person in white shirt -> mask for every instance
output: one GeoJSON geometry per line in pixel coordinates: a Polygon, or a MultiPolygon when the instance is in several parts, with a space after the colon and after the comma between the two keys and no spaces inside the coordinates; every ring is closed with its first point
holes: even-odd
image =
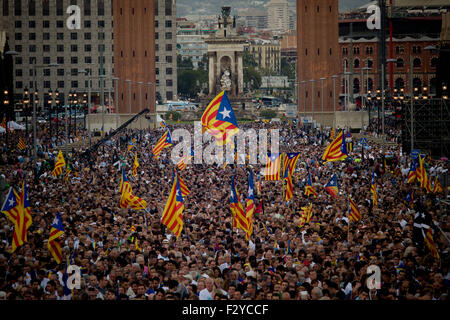
{"type": "Polygon", "coordinates": [[[199,300],[213,300],[214,282],[212,278],[208,278],[205,280],[205,284],[206,288],[200,291],[199,296],[199,300]]]}

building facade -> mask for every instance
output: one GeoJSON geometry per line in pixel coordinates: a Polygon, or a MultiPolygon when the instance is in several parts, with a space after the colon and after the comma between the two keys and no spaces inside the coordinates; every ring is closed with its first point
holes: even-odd
{"type": "Polygon", "coordinates": [[[210,30],[202,27],[197,23],[193,21],[189,21],[185,19],[177,19],[177,53],[184,59],[191,59],[194,67],[196,70],[198,68],[198,64],[203,60],[203,56],[207,54],[207,45],[204,40],[208,37],[210,30]]]}
{"type": "Polygon", "coordinates": [[[268,12],[266,8],[260,8],[262,9],[257,8],[238,9],[238,18],[243,21],[245,27],[253,28],[255,30],[263,30],[268,28],[268,12]]]}
{"type": "Polygon", "coordinates": [[[136,0],[131,3],[127,0],[114,0],[114,19],[116,26],[114,30],[115,39],[116,39],[114,50],[115,58],[115,75],[118,79],[117,93],[119,105],[119,113],[124,114],[135,114],[147,108],[153,113],[155,109],[155,53],[153,40],[155,32],[153,1],[136,0]]]}
{"type": "Polygon", "coordinates": [[[255,39],[250,41],[250,43],[246,49],[253,57],[256,63],[258,69],[263,70],[269,73],[274,74],[279,74],[281,70],[281,45],[280,41],[276,40],[269,40],[255,39]]]}
{"type": "Polygon", "coordinates": [[[168,100],[177,100],[177,47],[176,12],[176,0],[153,0],[155,3],[155,43],[156,65],[156,97],[159,102],[165,102],[168,100]]]}
{"type": "Polygon", "coordinates": [[[113,0],[58,0],[54,1],[38,0],[2,0],[0,8],[0,30],[6,31],[9,47],[18,53],[14,58],[13,76],[15,101],[22,99],[25,88],[33,91],[37,89],[39,94],[40,107],[46,98],[49,90],[59,90],[61,101],[67,103],[68,94],[70,90],[87,93],[89,84],[88,75],[79,72],[85,70],[91,72],[92,82],[92,101],[94,105],[100,103],[100,75],[106,76],[103,82],[103,89],[105,93],[113,90],[112,77],[113,71],[113,0]],[[78,26],[70,16],[74,16],[78,10],[80,18],[78,26]],[[33,70],[36,65],[36,78],[37,86],[34,85],[34,75],[33,70]],[[49,64],[59,64],[51,68],[49,64]]]}
{"type": "Polygon", "coordinates": [[[290,22],[289,15],[289,8],[287,0],[272,0],[267,4],[268,20],[268,29],[277,32],[283,32],[289,29],[290,22]]]}
{"type": "Polygon", "coordinates": [[[322,97],[324,101],[324,111],[332,111],[334,107],[333,83],[332,76],[340,74],[339,59],[339,45],[338,40],[339,36],[338,21],[338,0],[297,0],[297,61],[298,83],[299,111],[320,112],[322,97]],[[319,80],[324,77],[326,80],[319,80]]]}

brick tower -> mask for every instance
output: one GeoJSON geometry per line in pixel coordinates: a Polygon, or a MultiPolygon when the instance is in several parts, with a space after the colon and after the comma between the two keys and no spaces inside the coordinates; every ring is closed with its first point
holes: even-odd
{"type": "MultiPolygon", "coordinates": [[[[321,78],[327,78],[323,81],[324,87],[324,112],[333,112],[333,75],[338,75],[340,71],[339,65],[338,24],[338,0],[297,0],[297,39],[298,79],[299,115],[302,116],[305,110],[305,101],[307,116],[311,116],[311,112],[314,111],[314,120],[321,122],[322,100],[322,89],[321,78]],[[309,80],[315,80],[314,85],[314,92],[312,92],[312,82],[309,80]],[[304,83],[301,82],[306,80],[306,89],[304,83]],[[312,102],[314,102],[314,110],[312,107],[312,102]],[[313,94],[315,99],[310,99],[313,94]]],[[[338,100],[339,92],[339,78],[336,79],[336,100],[338,100]]],[[[331,125],[329,116],[325,121],[325,125],[331,125]]]]}
{"type": "Polygon", "coordinates": [[[129,92],[130,88],[130,82],[125,80],[131,80],[131,114],[135,114],[148,107],[151,113],[155,113],[155,16],[154,1],[142,0],[114,0],[114,6],[113,11],[114,17],[114,69],[115,77],[119,78],[118,83],[118,91],[119,113],[124,114],[130,114],[129,92]],[[142,108],[140,101],[142,93],[142,108]]]}

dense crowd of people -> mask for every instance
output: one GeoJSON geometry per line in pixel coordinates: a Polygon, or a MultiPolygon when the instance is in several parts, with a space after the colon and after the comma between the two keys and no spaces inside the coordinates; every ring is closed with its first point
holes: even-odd
{"type": "MultiPolygon", "coordinates": [[[[229,203],[231,177],[234,175],[241,200],[246,201],[249,168],[257,175],[262,165],[213,165],[191,164],[179,173],[192,193],[184,197],[183,231],[177,240],[161,222],[161,216],[173,182],[170,148],[164,149],[159,159],[153,158],[152,149],[165,129],[126,130],[112,136],[94,152],[86,156],[87,145],[64,155],[72,170],[67,180],[64,175],[55,178],[51,174],[59,148],[49,131],[39,130],[40,146],[37,175],[33,170],[30,152],[30,137],[25,137],[28,147],[22,151],[16,148],[19,132],[9,133],[8,146],[2,134],[0,160],[2,203],[10,187],[20,188],[22,181],[26,181],[33,219],[26,243],[11,254],[13,226],[4,214],[0,214],[0,299],[13,300],[267,300],[447,300],[449,291],[449,242],[450,221],[444,199],[448,191],[427,194],[417,183],[406,184],[411,158],[395,143],[383,146],[371,141],[363,153],[356,140],[347,160],[323,164],[321,157],[330,140],[330,129],[314,130],[299,125],[248,123],[239,125],[241,129],[263,128],[280,129],[280,152],[301,152],[294,176],[294,202],[284,202],[282,181],[262,181],[261,194],[256,195],[256,205],[263,201],[263,212],[254,215],[254,233],[247,242],[244,232],[234,228],[229,203]],[[426,212],[437,225],[433,224],[434,240],[439,252],[439,258],[433,256],[426,245],[414,237],[414,220],[416,212],[426,212]],[[146,200],[149,209],[137,211],[119,208],[121,167],[126,169],[134,194],[146,200]],[[46,247],[53,219],[60,212],[65,233],[61,240],[63,261],[58,265],[46,247]],[[67,262],[81,268],[81,286],[68,292],[64,291],[67,262]],[[373,265],[380,267],[381,287],[375,288],[367,286],[368,268],[373,265]],[[363,218],[357,222],[348,222],[348,195],[356,202],[363,218]],[[335,200],[323,188],[333,173],[338,176],[339,195],[335,200]],[[301,208],[313,204],[311,221],[300,228],[301,208]],[[371,173],[375,172],[379,203],[374,206],[370,189],[371,173]],[[308,170],[318,197],[304,195],[308,170]],[[131,171],[136,151],[139,165],[137,178],[132,178],[131,171]],[[415,192],[413,201],[404,201],[411,189],[415,192]],[[128,142],[134,138],[134,146],[128,152],[128,142]]],[[[426,164],[430,179],[441,178],[448,174],[449,162],[429,159],[426,164]]],[[[391,141],[395,141],[399,130],[387,128],[391,141]]],[[[168,126],[172,129],[181,127],[193,131],[193,125],[178,124],[168,126]]],[[[77,139],[86,139],[86,132],[79,131],[77,139]]],[[[369,135],[376,135],[369,127],[369,135]]]]}

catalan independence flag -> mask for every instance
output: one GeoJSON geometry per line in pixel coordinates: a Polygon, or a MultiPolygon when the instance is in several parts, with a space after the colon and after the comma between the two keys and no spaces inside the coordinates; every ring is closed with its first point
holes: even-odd
{"type": "Polygon", "coordinates": [[[62,174],[62,171],[65,166],[66,166],[66,162],[60,149],[59,152],[57,156],[57,159],[55,164],[54,169],[52,172],[52,175],[56,177],[57,176],[62,174]]]}
{"type": "Polygon", "coordinates": [[[125,206],[125,208],[129,206],[131,208],[135,210],[143,210],[147,209],[147,202],[143,199],[134,195],[131,193],[126,193],[120,198],[123,198],[123,202],[125,206]]]}
{"type": "Polygon", "coordinates": [[[312,203],[307,207],[301,207],[302,210],[300,219],[299,223],[299,227],[301,228],[307,223],[309,223],[312,217],[312,203]]]}
{"type": "Polygon", "coordinates": [[[47,246],[48,246],[48,249],[57,263],[58,264],[60,264],[62,259],[62,252],[60,240],[59,238],[64,234],[64,228],[63,226],[61,217],[59,212],[58,211],[55,218],[53,221],[51,228],[47,246]]]}
{"type": "Polygon", "coordinates": [[[315,198],[317,197],[317,193],[313,187],[312,186],[311,176],[309,172],[308,171],[307,184],[305,188],[305,195],[308,196],[312,194],[314,197],[315,198]]]}
{"type": "Polygon", "coordinates": [[[239,228],[242,229],[246,234],[248,231],[248,222],[243,208],[239,198],[239,194],[236,187],[235,182],[235,178],[233,175],[231,184],[230,205],[230,209],[232,213],[233,217],[233,227],[239,228]]]}
{"type": "MultiPolygon", "coordinates": [[[[190,194],[190,190],[189,189],[186,185],[184,181],[182,179],[178,172],[177,171],[177,176],[179,181],[180,189],[183,197],[184,197],[190,194]]],[[[175,179],[175,176],[174,177],[175,179]]]]}
{"type": "Polygon", "coordinates": [[[325,190],[334,198],[337,198],[338,196],[339,191],[338,186],[337,175],[335,174],[333,174],[330,179],[325,186],[325,190]]]}
{"type": "Polygon", "coordinates": [[[133,177],[136,177],[137,175],[137,169],[139,166],[137,155],[137,151],[135,154],[135,157],[133,167],[132,173],[133,177]]]}
{"type": "Polygon", "coordinates": [[[120,181],[119,191],[121,194],[120,203],[120,207],[122,208],[126,208],[127,206],[127,199],[125,195],[129,193],[132,193],[132,189],[127,177],[124,169],[122,169],[121,182],[120,181]]]}
{"type": "Polygon", "coordinates": [[[71,174],[72,168],[69,163],[66,168],[65,182],[66,181],[70,180],[69,179],[70,174],[71,174]]]}
{"type": "Polygon", "coordinates": [[[333,127],[330,133],[330,135],[329,139],[332,140],[335,138],[335,131],[334,127],[333,127]]]}
{"type": "Polygon", "coordinates": [[[284,173],[284,177],[283,181],[287,182],[286,183],[285,198],[286,201],[288,201],[293,198],[293,188],[292,175],[289,174],[289,171],[287,167],[284,173]]]}
{"type": "Polygon", "coordinates": [[[246,240],[249,240],[253,232],[253,216],[255,209],[254,187],[253,174],[251,170],[249,173],[249,184],[246,203],[246,216],[248,224],[248,228],[246,234],[246,240]]]}
{"type": "Polygon", "coordinates": [[[437,176],[436,175],[433,191],[433,193],[442,193],[443,191],[443,189],[439,181],[437,176]]]}
{"type": "Polygon", "coordinates": [[[174,182],[163,212],[162,217],[162,224],[166,226],[177,238],[179,237],[183,228],[183,217],[184,203],[180,187],[178,175],[174,169],[174,176],[175,174],[174,182]]]}
{"type": "Polygon", "coordinates": [[[192,147],[191,146],[191,151],[190,155],[186,155],[182,157],[180,161],[177,163],[177,167],[180,171],[184,170],[187,166],[187,165],[190,161],[193,156],[194,158],[194,151],[192,147]]]}
{"type": "Polygon", "coordinates": [[[419,166],[416,170],[417,175],[417,179],[420,183],[420,185],[421,187],[426,189],[427,193],[428,193],[432,192],[431,183],[430,179],[429,179],[428,175],[424,166],[424,158],[422,158],[419,154],[419,166]]]}
{"type": "Polygon", "coordinates": [[[327,162],[338,161],[346,159],[348,155],[347,146],[345,140],[345,136],[344,136],[342,131],[341,131],[335,140],[328,145],[321,159],[327,162]]]}
{"type": "Polygon", "coordinates": [[[429,227],[427,231],[425,236],[425,240],[424,240],[427,246],[431,252],[433,257],[438,260],[440,259],[440,257],[437,246],[436,245],[433,238],[433,232],[431,227],[429,227]]]}
{"type": "Polygon", "coordinates": [[[23,137],[19,137],[19,141],[17,145],[18,149],[23,150],[26,148],[26,145],[23,139],[21,138],[23,137]]]}
{"type": "Polygon", "coordinates": [[[156,158],[158,157],[160,153],[163,149],[172,145],[173,144],[169,130],[168,129],[158,141],[152,151],[156,158]]]}
{"type": "Polygon", "coordinates": [[[285,171],[288,170],[288,176],[289,174],[292,178],[295,168],[295,167],[300,155],[300,153],[286,153],[286,156],[284,157],[283,166],[283,171],[284,175],[286,174],[285,171]]]}
{"type": "Polygon", "coordinates": [[[349,212],[348,210],[349,215],[349,219],[354,222],[356,222],[360,220],[361,218],[361,214],[358,207],[354,201],[352,200],[350,196],[349,197],[349,212]]]}
{"type": "Polygon", "coordinates": [[[281,170],[281,155],[280,153],[276,154],[271,154],[269,153],[267,157],[267,161],[265,167],[264,173],[265,177],[265,180],[270,181],[276,181],[280,180],[281,170]]]}
{"type": "Polygon", "coordinates": [[[203,128],[215,138],[216,144],[220,146],[228,143],[232,143],[231,139],[233,135],[237,134],[239,130],[238,124],[233,111],[231,104],[225,91],[223,91],[214,98],[206,108],[201,118],[203,128]]]}
{"type": "Polygon", "coordinates": [[[371,190],[373,197],[373,204],[375,207],[378,203],[378,197],[376,188],[375,179],[375,174],[373,171],[372,176],[371,186],[371,190]]]}
{"type": "Polygon", "coordinates": [[[407,180],[407,183],[411,183],[414,182],[417,177],[417,168],[419,165],[418,159],[415,159],[415,160],[411,162],[411,165],[407,180]]]}

